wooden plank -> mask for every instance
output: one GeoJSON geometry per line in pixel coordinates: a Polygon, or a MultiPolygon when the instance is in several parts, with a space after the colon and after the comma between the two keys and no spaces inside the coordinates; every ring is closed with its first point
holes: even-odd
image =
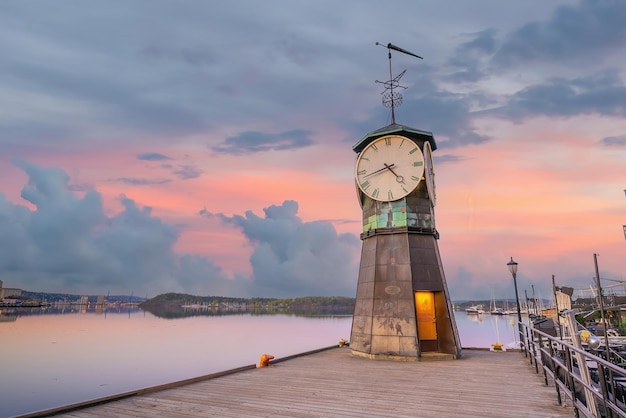
{"type": "Polygon", "coordinates": [[[147,390],[138,395],[58,415],[68,417],[142,417],[151,416],[174,417],[300,417],[405,417],[428,416],[463,417],[473,416],[490,417],[569,417],[573,415],[572,408],[557,406],[555,389],[544,384],[543,375],[537,375],[524,356],[518,352],[495,353],[487,351],[464,350],[462,359],[448,361],[404,362],[372,360],[352,355],[349,348],[337,348],[275,363],[270,368],[241,370],[234,374],[225,374],[213,379],[197,381],[181,386],[158,391],[147,390]]]}

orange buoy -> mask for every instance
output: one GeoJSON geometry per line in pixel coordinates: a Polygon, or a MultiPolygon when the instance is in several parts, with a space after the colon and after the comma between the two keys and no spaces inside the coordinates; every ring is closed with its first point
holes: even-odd
{"type": "Polygon", "coordinates": [[[270,354],[262,354],[260,358],[259,363],[257,366],[259,368],[268,367],[270,362],[270,360],[274,359],[274,356],[270,354]]]}

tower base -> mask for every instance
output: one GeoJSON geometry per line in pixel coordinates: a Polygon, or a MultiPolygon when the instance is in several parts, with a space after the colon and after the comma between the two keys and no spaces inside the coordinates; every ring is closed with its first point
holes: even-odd
{"type": "Polygon", "coordinates": [[[405,361],[450,360],[461,357],[461,348],[435,235],[402,231],[396,233],[374,234],[364,238],[363,242],[355,308],[353,319],[350,344],[353,354],[364,358],[405,361]]]}
{"type": "Polygon", "coordinates": [[[457,356],[453,354],[435,352],[423,353],[420,357],[410,356],[405,356],[389,354],[371,354],[363,353],[358,351],[352,350],[352,355],[359,357],[367,358],[373,360],[409,362],[439,361],[457,360],[457,356]]]}

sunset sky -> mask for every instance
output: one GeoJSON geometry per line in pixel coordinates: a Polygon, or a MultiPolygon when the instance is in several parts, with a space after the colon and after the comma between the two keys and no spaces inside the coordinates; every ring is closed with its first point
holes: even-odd
{"type": "Polygon", "coordinates": [[[534,285],[539,297],[550,297],[552,274],[559,285],[588,289],[595,277],[593,254],[598,254],[600,276],[608,287],[626,278],[626,121],[626,1],[618,0],[577,0],[506,2],[498,0],[378,1],[240,1],[144,0],[113,2],[3,0],[0,6],[0,277],[5,286],[35,291],[152,296],[169,291],[206,295],[290,297],[313,295],[355,296],[360,252],[361,214],[354,187],[352,146],[368,133],[391,123],[390,111],[381,104],[382,82],[389,79],[388,50],[375,43],[392,43],[421,56],[423,60],[392,51],[393,76],[408,70],[400,80],[403,103],[396,111],[396,122],[433,133],[438,147],[434,154],[437,190],[436,214],[440,251],[452,299],[513,297],[515,289],[506,265],[511,256],[519,263],[518,284],[522,295],[534,285]]]}

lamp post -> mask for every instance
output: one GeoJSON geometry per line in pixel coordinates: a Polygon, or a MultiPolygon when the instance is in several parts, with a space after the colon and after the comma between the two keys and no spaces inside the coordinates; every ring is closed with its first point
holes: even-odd
{"type": "Polygon", "coordinates": [[[518,263],[514,261],[512,257],[511,258],[507,265],[512,276],[513,277],[515,292],[517,308],[518,324],[518,329],[520,337],[520,346],[525,353],[523,334],[521,322],[522,323],[520,302],[519,300],[518,289],[517,285],[516,278],[518,267],[518,263]]]}

